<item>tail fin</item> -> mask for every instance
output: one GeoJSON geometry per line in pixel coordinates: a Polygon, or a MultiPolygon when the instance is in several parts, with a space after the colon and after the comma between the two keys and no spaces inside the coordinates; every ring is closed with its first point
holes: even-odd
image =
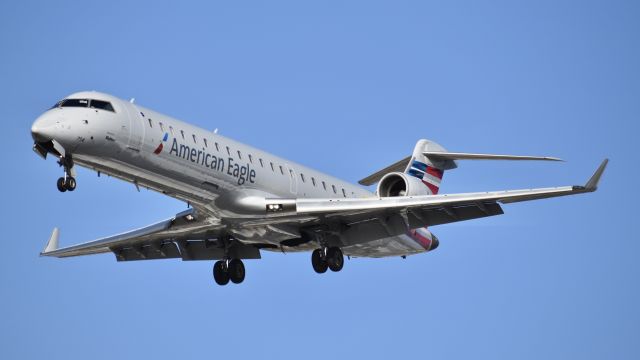
{"type": "Polygon", "coordinates": [[[448,159],[442,159],[428,155],[431,153],[447,153],[447,151],[440,145],[432,141],[421,139],[416,144],[410,160],[404,172],[421,180],[429,189],[431,194],[438,194],[439,190],[445,170],[453,169],[457,167],[455,161],[448,159]]]}

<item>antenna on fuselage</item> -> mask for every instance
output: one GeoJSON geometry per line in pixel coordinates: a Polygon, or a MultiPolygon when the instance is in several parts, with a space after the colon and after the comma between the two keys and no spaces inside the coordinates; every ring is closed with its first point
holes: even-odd
{"type": "Polygon", "coordinates": [[[135,102],[135,98],[131,98],[130,100],[131,101],[129,102],[133,104],[135,102]]]}

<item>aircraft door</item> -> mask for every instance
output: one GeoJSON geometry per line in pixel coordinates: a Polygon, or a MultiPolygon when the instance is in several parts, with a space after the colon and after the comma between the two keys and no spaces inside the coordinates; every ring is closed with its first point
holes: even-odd
{"type": "Polygon", "coordinates": [[[290,187],[290,192],[295,195],[297,194],[297,178],[295,170],[287,164],[286,163],[286,167],[289,173],[290,187]]]}
{"type": "Polygon", "coordinates": [[[133,104],[129,103],[127,107],[128,116],[129,120],[129,129],[127,148],[134,151],[139,152],[141,149],[142,144],[144,139],[146,128],[144,125],[147,120],[142,112],[133,104]]]}

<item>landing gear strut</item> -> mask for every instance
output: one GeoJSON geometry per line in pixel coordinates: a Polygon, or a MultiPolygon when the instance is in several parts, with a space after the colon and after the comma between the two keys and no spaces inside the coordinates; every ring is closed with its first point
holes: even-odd
{"type": "Polygon", "coordinates": [[[243,262],[239,259],[232,259],[230,260],[220,260],[215,262],[213,268],[213,275],[215,282],[219,285],[226,285],[230,281],[236,284],[242,283],[245,277],[245,268],[243,262]]]}
{"type": "Polygon", "coordinates": [[[73,162],[69,154],[68,156],[62,157],[61,158],[58,163],[64,167],[64,176],[59,178],[57,181],[57,187],[60,192],[70,191],[74,191],[76,187],[76,181],[74,177],[70,175],[72,172],[71,170],[73,166],[73,162]]]}
{"type": "Polygon", "coordinates": [[[329,269],[334,272],[338,272],[343,268],[344,262],[344,257],[342,252],[340,248],[336,247],[331,247],[327,248],[317,249],[312,252],[312,264],[313,268],[316,273],[325,273],[329,269]]]}

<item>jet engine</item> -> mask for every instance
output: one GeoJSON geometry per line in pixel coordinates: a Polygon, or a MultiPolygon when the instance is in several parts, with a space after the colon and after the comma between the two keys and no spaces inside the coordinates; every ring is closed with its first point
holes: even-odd
{"type": "Polygon", "coordinates": [[[428,187],[419,179],[405,173],[395,172],[391,172],[382,177],[377,186],[377,196],[384,197],[408,196],[429,195],[430,193],[428,187]]]}

